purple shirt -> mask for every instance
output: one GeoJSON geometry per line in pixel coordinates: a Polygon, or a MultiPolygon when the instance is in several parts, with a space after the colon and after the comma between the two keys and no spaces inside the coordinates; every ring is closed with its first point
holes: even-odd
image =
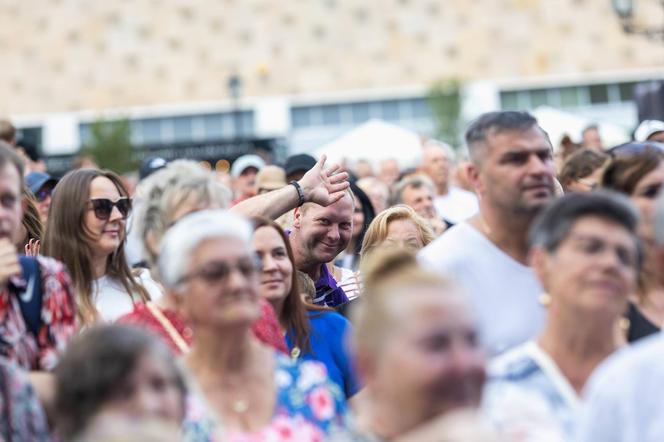
{"type": "Polygon", "coordinates": [[[331,275],[326,264],[321,264],[321,273],[319,279],[315,282],[316,296],[313,303],[330,307],[336,307],[346,303],[349,301],[347,296],[342,288],[338,287],[337,283],[332,274],[331,275]]]}

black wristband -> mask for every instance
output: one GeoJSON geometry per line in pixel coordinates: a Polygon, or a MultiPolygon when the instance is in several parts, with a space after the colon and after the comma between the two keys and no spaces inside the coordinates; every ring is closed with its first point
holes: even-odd
{"type": "Polygon", "coordinates": [[[305,202],[305,196],[301,186],[300,185],[297,181],[291,181],[289,184],[293,185],[297,191],[299,200],[298,201],[298,206],[296,207],[301,207],[305,202]]]}

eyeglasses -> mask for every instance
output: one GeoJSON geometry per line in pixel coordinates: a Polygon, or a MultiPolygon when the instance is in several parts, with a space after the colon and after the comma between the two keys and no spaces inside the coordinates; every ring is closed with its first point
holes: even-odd
{"type": "Polygon", "coordinates": [[[192,279],[199,278],[209,285],[216,285],[226,280],[233,270],[239,271],[245,278],[249,278],[255,275],[260,267],[260,261],[258,257],[240,259],[235,265],[220,261],[213,262],[203,266],[200,270],[191,273],[180,278],[176,284],[182,284],[192,279]]]}
{"type": "Polygon", "coordinates": [[[131,198],[126,198],[121,198],[114,202],[109,199],[102,198],[98,199],[92,199],[89,201],[91,205],[96,217],[101,220],[108,220],[110,217],[114,207],[116,207],[124,219],[128,216],[132,208],[132,203],[131,198]]]}
{"type": "Polygon", "coordinates": [[[39,189],[34,195],[37,201],[37,202],[41,202],[52,195],[54,188],[50,186],[46,186],[39,189]]]}

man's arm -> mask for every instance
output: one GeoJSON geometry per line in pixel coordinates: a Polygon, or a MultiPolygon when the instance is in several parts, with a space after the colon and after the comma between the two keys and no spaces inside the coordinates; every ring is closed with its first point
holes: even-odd
{"type": "MultiPolygon", "coordinates": [[[[305,202],[315,203],[324,206],[330,205],[341,199],[349,186],[347,173],[342,171],[339,165],[333,165],[328,169],[324,169],[326,158],[324,154],[313,168],[308,171],[298,182],[303,190],[305,202]]],[[[292,185],[288,185],[282,188],[260,195],[245,200],[230,209],[248,217],[261,216],[271,219],[275,219],[298,206],[299,196],[296,188],[292,185]]]]}

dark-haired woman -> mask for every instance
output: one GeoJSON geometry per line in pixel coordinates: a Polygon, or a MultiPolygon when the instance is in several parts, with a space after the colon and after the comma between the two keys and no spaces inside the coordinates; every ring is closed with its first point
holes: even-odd
{"type": "Polygon", "coordinates": [[[80,169],[68,173],[57,185],[53,195],[42,253],[62,261],[70,271],[76,289],[79,318],[84,325],[100,320],[113,321],[122,315],[131,312],[135,302],[144,302],[161,296],[161,291],[145,270],[138,276],[132,274],[125,257],[126,221],[132,207],[128,192],[119,177],[112,172],[89,169],[80,169]]]}
{"type": "MultiPolygon", "coordinates": [[[[629,153],[621,153],[620,147],[615,149],[618,153],[604,172],[602,186],[628,195],[639,211],[640,216],[638,232],[645,251],[645,261],[640,271],[637,292],[631,297],[626,317],[627,339],[631,342],[659,331],[664,323],[664,276],[659,270],[660,265],[655,252],[655,219],[656,201],[664,182],[664,153],[654,146],[640,145],[643,149],[629,153]]],[[[640,146],[633,143],[631,146],[640,146]]]]}
{"type": "Polygon", "coordinates": [[[265,219],[256,219],[253,240],[253,248],[261,261],[260,276],[260,295],[270,302],[273,306],[285,335],[292,357],[318,361],[326,366],[330,380],[337,384],[348,398],[354,395],[359,389],[345,345],[346,339],[351,331],[349,322],[338,313],[304,302],[296,274],[293,255],[285,233],[275,222],[265,219]]]}
{"type": "MultiPolygon", "coordinates": [[[[84,434],[91,440],[97,440],[91,434],[98,435],[113,431],[107,427],[128,422],[141,423],[152,420],[175,427],[180,425],[184,416],[186,391],[184,380],[170,352],[158,339],[147,332],[132,326],[120,325],[93,326],[71,342],[55,372],[56,378],[55,418],[58,435],[64,440],[78,440],[84,434]]],[[[121,437],[116,440],[125,440],[121,437]]]]}

